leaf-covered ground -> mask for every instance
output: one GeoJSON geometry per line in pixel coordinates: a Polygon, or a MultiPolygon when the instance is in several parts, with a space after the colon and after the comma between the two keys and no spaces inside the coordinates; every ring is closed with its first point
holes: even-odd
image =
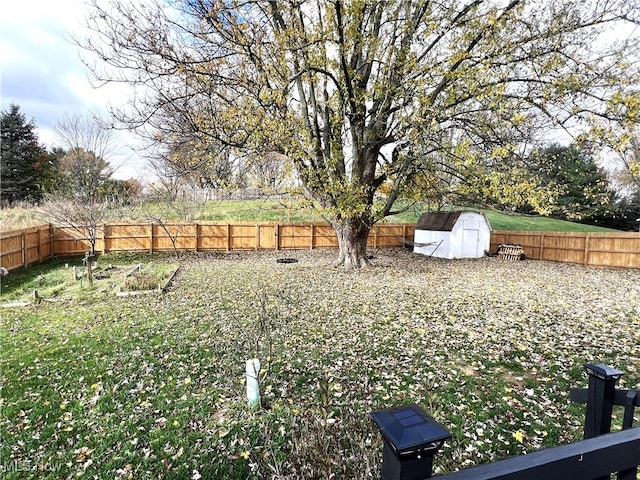
{"type": "Polygon", "coordinates": [[[186,257],[170,291],[162,296],[117,298],[104,294],[2,311],[0,372],[2,384],[0,427],[0,469],[7,479],[39,478],[192,479],[225,478],[373,478],[379,477],[382,448],[378,433],[367,415],[369,411],[407,403],[419,403],[455,435],[436,460],[436,471],[444,472],[581,438],[584,406],[568,402],[569,387],[586,385],[583,363],[604,363],[624,371],[622,386],[640,389],[640,271],[599,269],[543,262],[504,262],[494,258],[452,261],[429,258],[398,250],[374,251],[373,268],[358,273],[331,268],[336,251],[244,253],[186,257]],[[245,359],[259,357],[263,364],[262,409],[246,408],[244,377],[245,359]],[[276,263],[283,256],[296,256],[298,263],[276,263]]]}

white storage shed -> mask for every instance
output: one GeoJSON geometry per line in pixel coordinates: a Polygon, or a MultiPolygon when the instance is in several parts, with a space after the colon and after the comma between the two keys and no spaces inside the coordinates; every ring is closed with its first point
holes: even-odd
{"type": "Polygon", "coordinates": [[[416,225],[414,237],[414,252],[435,257],[452,259],[457,258],[476,258],[483,257],[490,248],[490,239],[491,227],[488,220],[484,214],[470,211],[461,211],[457,212],[442,212],[426,213],[421,216],[416,225]]]}

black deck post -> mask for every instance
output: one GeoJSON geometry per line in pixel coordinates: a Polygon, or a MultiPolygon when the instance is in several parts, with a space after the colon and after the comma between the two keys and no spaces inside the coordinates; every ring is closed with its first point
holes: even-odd
{"type": "MultiPolygon", "coordinates": [[[[633,424],[633,419],[636,397],[638,396],[638,392],[630,390],[627,393],[625,397],[625,408],[622,426],[623,430],[632,428],[633,424]]],[[[634,467],[627,470],[623,470],[618,472],[617,480],[636,480],[638,471],[638,467],[634,467]]]]}
{"type": "Polygon", "coordinates": [[[585,418],[584,439],[592,438],[610,432],[612,412],[614,403],[615,389],[615,384],[624,373],[602,364],[586,364],[585,369],[589,377],[588,395],[585,418]]]}
{"type": "Polygon", "coordinates": [[[622,429],[627,429],[632,428],[633,424],[633,418],[635,406],[636,399],[640,392],[630,390],[626,392],[625,401],[625,409],[624,413],[622,429]]]}
{"type": "Polygon", "coordinates": [[[422,480],[432,477],[433,457],[442,446],[447,439],[451,438],[451,433],[441,426],[426,411],[416,404],[411,404],[372,412],[368,414],[380,430],[384,446],[383,455],[382,480],[422,480]]]}
{"type": "MultiPolygon", "coordinates": [[[[589,381],[587,395],[587,403],[585,416],[584,439],[592,438],[610,432],[615,392],[615,384],[624,373],[602,364],[586,364],[585,369],[589,377],[589,381]]],[[[609,480],[609,475],[601,477],[594,478],[594,480],[609,480]]]]}
{"type": "Polygon", "coordinates": [[[383,441],[383,455],[382,480],[423,480],[432,477],[433,459],[434,452],[429,453],[406,458],[401,458],[385,438],[383,441]]]}

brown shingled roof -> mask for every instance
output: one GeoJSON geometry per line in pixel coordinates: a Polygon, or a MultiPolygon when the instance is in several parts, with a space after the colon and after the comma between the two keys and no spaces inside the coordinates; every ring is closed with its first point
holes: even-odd
{"type": "Polygon", "coordinates": [[[434,212],[430,213],[423,213],[416,224],[416,230],[439,231],[452,231],[454,225],[462,212],[434,212]]]}

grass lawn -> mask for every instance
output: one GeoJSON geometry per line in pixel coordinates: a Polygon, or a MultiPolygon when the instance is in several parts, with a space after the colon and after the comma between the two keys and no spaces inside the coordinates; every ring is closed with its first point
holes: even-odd
{"type": "MultiPolygon", "coordinates": [[[[199,206],[192,211],[197,221],[210,221],[233,222],[239,221],[288,223],[295,222],[321,222],[325,220],[301,200],[263,200],[233,200],[211,201],[199,206]]],[[[487,216],[494,230],[557,231],[594,232],[614,230],[591,225],[569,222],[547,217],[520,215],[488,210],[470,208],[474,210],[484,212],[487,216]]],[[[9,209],[0,209],[0,231],[5,231],[25,228],[46,223],[44,218],[36,216],[27,209],[17,207],[9,209]]],[[[426,210],[425,205],[417,204],[403,212],[386,218],[384,222],[415,223],[426,210]]],[[[148,205],[144,208],[155,216],[169,220],[178,219],[177,214],[180,208],[163,208],[159,205],[148,205]]],[[[145,210],[136,207],[131,210],[118,213],[117,218],[145,218],[145,210]]],[[[466,207],[455,207],[460,210],[466,207]]]]}
{"type": "Polygon", "coordinates": [[[557,232],[612,232],[617,230],[597,226],[566,221],[547,217],[510,214],[491,210],[480,210],[486,215],[494,230],[511,230],[534,231],[557,232]]]}
{"type": "MultiPolygon", "coordinates": [[[[381,442],[367,412],[414,401],[429,410],[454,436],[436,460],[436,471],[444,472],[581,438],[584,406],[568,402],[569,387],[587,385],[582,365],[587,362],[604,363],[624,371],[623,386],[640,389],[640,270],[612,270],[543,262],[504,262],[494,258],[450,261],[420,256],[400,250],[374,251],[373,267],[360,273],[331,268],[336,251],[288,252],[298,263],[276,263],[282,252],[182,256],[181,269],[165,295],[117,297],[109,290],[85,285],[74,297],[58,293],[58,301],[2,309],[0,332],[0,465],[5,479],[112,478],[116,479],[377,478],[380,472],[381,442]],[[245,360],[256,357],[263,362],[262,409],[246,407],[244,378],[245,360]]],[[[45,282],[67,270],[61,260],[42,265],[14,285],[11,275],[3,278],[0,302],[27,298],[34,282],[45,282]]],[[[173,257],[105,256],[100,263],[176,262],[173,257]]]]}
{"type": "Polygon", "coordinates": [[[45,263],[33,265],[29,268],[21,268],[12,272],[10,276],[2,278],[0,297],[4,302],[25,302],[34,300],[34,291],[38,292],[39,297],[52,301],[65,301],[71,299],[87,301],[96,296],[110,295],[118,291],[156,290],[159,284],[163,287],[179,265],[174,257],[161,254],[150,257],[146,255],[112,254],[107,256],[102,256],[99,262],[93,266],[93,289],[88,283],[86,266],[80,259],[72,257],[57,257],[45,263]]]}
{"type": "MultiPolygon", "coordinates": [[[[205,205],[200,213],[200,219],[216,221],[241,221],[286,222],[325,221],[301,201],[291,200],[226,200],[224,201],[210,202],[205,205]]],[[[471,210],[480,211],[486,214],[494,230],[556,231],[594,232],[615,230],[590,225],[565,221],[547,217],[513,214],[491,210],[471,208],[471,210]]],[[[424,205],[417,204],[402,213],[388,217],[383,221],[402,223],[415,223],[419,218],[421,214],[427,211],[424,205]]],[[[460,210],[469,209],[466,207],[455,207],[460,210]]]]}

